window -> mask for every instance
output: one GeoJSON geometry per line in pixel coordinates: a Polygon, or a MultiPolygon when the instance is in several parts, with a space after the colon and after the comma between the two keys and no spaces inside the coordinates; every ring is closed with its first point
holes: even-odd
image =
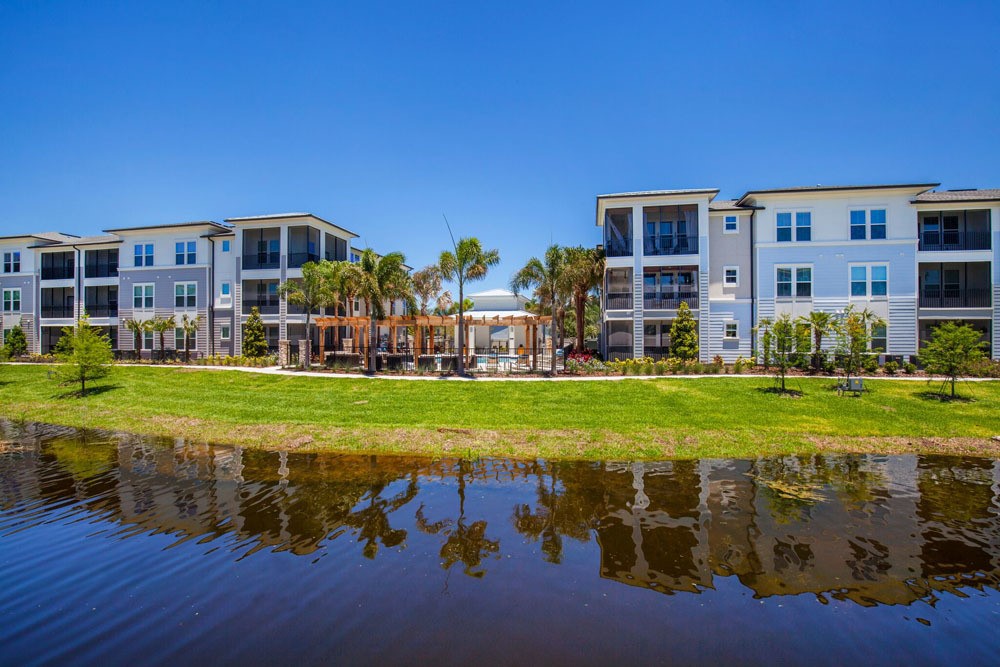
{"type": "Polygon", "coordinates": [[[726,215],[724,218],[724,234],[734,234],[739,232],[739,220],[737,215],[726,215]]]}
{"type": "Polygon", "coordinates": [[[177,265],[192,264],[196,264],[196,241],[188,241],[186,242],[175,242],[175,262],[177,265]]]}
{"type": "Polygon", "coordinates": [[[222,325],[220,334],[222,340],[231,340],[231,329],[230,325],[222,325]]]}
{"type": "Polygon", "coordinates": [[[21,309],[21,291],[19,287],[14,289],[4,289],[2,294],[3,298],[3,312],[8,313],[18,313],[21,309]]]}
{"type": "Polygon", "coordinates": [[[133,288],[133,308],[137,310],[151,310],[154,306],[154,284],[136,284],[133,288]]]}
{"type": "Polygon", "coordinates": [[[859,209],[850,211],[850,240],[881,239],[886,239],[886,209],[859,209]]]}
{"type": "Polygon", "coordinates": [[[196,308],[196,302],[197,284],[192,282],[175,283],[175,308],[196,308]]]}
{"type": "Polygon", "coordinates": [[[153,244],[135,244],[134,249],[134,267],[153,266],[153,244]]]}
{"type": "Polygon", "coordinates": [[[776,272],[776,297],[781,298],[812,298],[812,267],[777,267],[776,272]]]}
{"type": "Polygon", "coordinates": [[[21,255],[20,251],[9,251],[3,253],[3,273],[19,273],[21,269],[21,255]]]}
{"type": "Polygon", "coordinates": [[[724,338],[731,340],[739,338],[739,331],[738,322],[726,322],[724,330],[724,338]]]}
{"type": "Polygon", "coordinates": [[[350,262],[355,263],[360,262],[360,255],[356,253],[352,252],[351,251],[350,258],[350,262]]]}
{"type": "Polygon", "coordinates": [[[220,295],[222,300],[227,301],[231,299],[231,283],[227,282],[222,282],[220,290],[220,295]]]}
{"type": "Polygon", "coordinates": [[[792,213],[777,213],[777,235],[776,240],[779,242],[787,242],[791,241],[791,227],[792,213]]]}
{"type": "Polygon", "coordinates": [[[850,267],[851,297],[883,297],[887,296],[887,265],[857,265],[850,267]]]}
{"type": "Polygon", "coordinates": [[[153,350],[154,336],[154,332],[151,330],[145,330],[143,333],[142,345],[142,349],[148,351],[153,350]]]}
{"type": "Polygon", "coordinates": [[[228,240],[223,240],[221,244],[222,252],[227,253],[231,251],[231,241],[227,239],[228,240]]]}
{"type": "Polygon", "coordinates": [[[811,212],[796,212],[796,241],[807,241],[811,240],[811,212]]]}
{"type": "Polygon", "coordinates": [[[724,286],[731,287],[739,287],[739,267],[733,266],[726,266],[724,269],[724,286]]]}
{"type": "MultiPolygon", "coordinates": [[[[180,351],[185,349],[185,330],[181,327],[177,327],[175,330],[175,349],[180,351]]],[[[192,333],[189,338],[189,342],[188,349],[196,349],[196,333],[192,333]]]]}
{"type": "Polygon", "coordinates": [[[885,324],[873,326],[871,330],[871,351],[876,352],[883,352],[887,350],[887,328],[885,324]]]}

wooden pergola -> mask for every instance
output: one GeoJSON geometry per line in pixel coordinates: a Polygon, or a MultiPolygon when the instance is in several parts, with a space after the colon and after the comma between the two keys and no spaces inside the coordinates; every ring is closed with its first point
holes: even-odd
{"type": "MultiPolygon", "coordinates": [[[[397,352],[398,329],[412,327],[414,331],[413,353],[415,358],[425,354],[431,354],[435,351],[430,343],[434,327],[458,327],[458,316],[420,315],[388,316],[376,321],[376,326],[389,328],[389,353],[397,352]]],[[[525,352],[531,356],[532,368],[537,367],[538,345],[537,341],[538,327],[551,324],[552,316],[531,315],[489,316],[477,315],[473,312],[463,316],[465,348],[461,352],[464,356],[468,354],[469,328],[473,326],[518,326],[525,327],[527,346],[525,352]]],[[[334,327],[334,346],[338,345],[339,327],[349,327],[354,341],[369,341],[370,335],[371,319],[363,316],[318,316],[313,318],[319,332],[319,350],[321,363],[325,358],[325,333],[328,328],[334,327]]],[[[554,354],[555,341],[553,336],[551,350],[554,354]]]]}

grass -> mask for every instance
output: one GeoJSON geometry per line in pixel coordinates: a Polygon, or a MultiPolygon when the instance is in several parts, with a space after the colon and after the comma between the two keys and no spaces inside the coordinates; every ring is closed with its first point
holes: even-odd
{"type": "Polygon", "coordinates": [[[805,379],[792,382],[802,395],[784,395],[762,391],[773,386],[771,378],[753,377],[566,382],[436,382],[278,376],[239,372],[118,366],[85,397],[74,397],[47,376],[48,366],[0,366],[0,417],[185,438],[260,448],[445,455],[612,459],[714,457],[739,457],[831,451],[886,452],[940,452],[1000,456],[1000,443],[990,439],[1000,433],[1000,382],[969,383],[960,388],[967,401],[930,401],[927,394],[939,384],[887,380],[865,381],[872,391],[859,398],[837,396],[831,379],[805,379]]]}

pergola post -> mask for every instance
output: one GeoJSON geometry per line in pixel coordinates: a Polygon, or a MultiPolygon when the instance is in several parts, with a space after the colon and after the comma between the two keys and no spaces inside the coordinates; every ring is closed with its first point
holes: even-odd
{"type": "Polygon", "coordinates": [[[533,324],[530,326],[531,340],[530,345],[532,361],[531,363],[532,371],[537,370],[537,325],[533,324]]]}
{"type": "Polygon", "coordinates": [[[325,337],[326,325],[318,325],[319,337],[319,357],[321,366],[325,365],[325,337]]]}

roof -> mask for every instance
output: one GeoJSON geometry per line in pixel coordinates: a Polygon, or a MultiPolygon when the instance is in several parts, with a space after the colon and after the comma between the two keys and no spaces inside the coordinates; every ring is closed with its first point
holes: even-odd
{"type": "Polygon", "coordinates": [[[991,188],[989,189],[970,189],[950,190],[926,192],[919,194],[913,201],[913,203],[951,202],[973,202],[1000,201],[1000,188],[991,188]]]}
{"type": "Polygon", "coordinates": [[[709,211],[750,211],[758,209],[759,207],[745,205],[743,206],[737,205],[737,200],[716,200],[709,203],[709,211]]]}
{"type": "Polygon", "coordinates": [[[156,225],[148,225],[107,229],[103,231],[110,233],[130,231],[192,227],[209,226],[221,232],[229,231],[230,228],[217,222],[207,221],[194,221],[156,225]]]}
{"type": "Polygon", "coordinates": [[[99,235],[83,237],[78,237],[55,243],[51,243],[37,244],[29,247],[36,248],[47,248],[70,247],[90,245],[111,244],[115,244],[122,243],[122,239],[114,235],[106,234],[104,235],[99,235]]]}
{"type": "Polygon", "coordinates": [[[760,194],[785,194],[837,191],[876,190],[903,189],[916,189],[929,190],[940,185],[939,183],[924,183],[920,184],[879,184],[857,185],[836,185],[830,186],[822,185],[786,187],[782,188],[747,190],[736,202],[739,206],[749,197],[760,194]]]}
{"type": "Polygon", "coordinates": [[[684,195],[707,194],[716,195],[721,190],[717,189],[674,189],[670,190],[658,190],[627,192],[606,194],[597,195],[597,199],[626,198],[656,196],[669,196],[684,195]]]}
{"type": "MultiPolygon", "coordinates": [[[[517,317],[532,316],[533,314],[523,310],[479,310],[473,309],[464,312],[464,317],[474,320],[501,318],[500,324],[503,325],[502,318],[517,317]]],[[[469,324],[475,324],[473,321],[469,324]]]]}
{"type": "Polygon", "coordinates": [[[359,235],[351,231],[308,212],[292,212],[288,213],[280,213],[255,216],[237,217],[226,218],[224,221],[230,223],[258,222],[262,221],[309,217],[340,230],[353,238],[357,238],[359,235]]]}
{"type": "Polygon", "coordinates": [[[33,233],[4,236],[0,236],[0,239],[32,238],[57,243],[81,238],[75,235],[68,234],[57,232],[41,232],[39,233],[33,233]]]}
{"type": "Polygon", "coordinates": [[[486,297],[486,298],[493,297],[511,297],[520,296],[509,290],[499,289],[491,289],[465,295],[469,298],[486,297]]]}

